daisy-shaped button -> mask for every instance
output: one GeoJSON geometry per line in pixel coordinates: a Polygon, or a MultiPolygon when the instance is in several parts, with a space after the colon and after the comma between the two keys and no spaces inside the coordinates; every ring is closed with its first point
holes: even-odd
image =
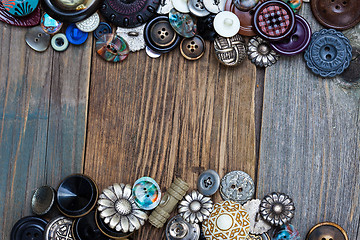
{"type": "Polygon", "coordinates": [[[179,212],[182,217],[187,221],[191,223],[199,223],[208,218],[213,208],[213,204],[212,200],[208,197],[205,197],[200,193],[196,191],[191,191],[193,192],[189,194],[184,197],[184,200],[181,201],[179,205],[179,212]]]}

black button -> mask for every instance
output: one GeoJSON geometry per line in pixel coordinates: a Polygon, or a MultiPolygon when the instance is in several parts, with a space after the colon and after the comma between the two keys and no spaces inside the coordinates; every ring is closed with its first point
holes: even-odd
{"type": "Polygon", "coordinates": [[[83,217],[76,219],[73,223],[72,230],[74,239],[77,240],[95,240],[93,239],[100,240],[109,240],[109,237],[105,236],[96,225],[95,216],[95,211],[91,211],[90,213],[83,217]]]}
{"type": "Polygon", "coordinates": [[[47,224],[47,221],[37,217],[25,217],[16,222],[12,229],[11,233],[10,240],[43,240],[44,238],[44,234],[45,228],[47,224]]]}
{"type": "Polygon", "coordinates": [[[95,221],[98,228],[104,235],[113,239],[120,239],[125,238],[132,234],[133,233],[125,233],[114,230],[116,229],[111,229],[108,224],[105,224],[98,211],[97,209],[95,212],[95,221]]]}
{"type": "Polygon", "coordinates": [[[216,15],[212,14],[205,17],[199,18],[198,19],[197,23],[198,35],[200,35],[203,39],[211,41],[214,41],[217,35],[217,34],[214,29],[213,22],[216,15]]]}

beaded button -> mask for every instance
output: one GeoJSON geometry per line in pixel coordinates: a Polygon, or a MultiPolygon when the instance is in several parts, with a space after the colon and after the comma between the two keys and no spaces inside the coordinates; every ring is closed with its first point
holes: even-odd
{"type": "Polygon", "coordinates": [[[169,14],[169,21],[173,29],[180,35],[186,38],[189,38],[195,36],[197,32],[197,26],[195,21],[196,20],[192,18],[192,16],[186,13],[182,13],[177,11],[174,9],[172,9],[169,14]]]}
{"type": "Polygon", "coordinates": [[[139,208],[146,210],[151,210],[155,208],[160,202],[161,198],[161,190],[159,186],[154,179],[153,179],[149,177],[142,177],[135,182],[132,191],[132,193],[134,197],[135,202],[139,208]]]}
{"type": "Polygon", "coordinates": [[[22,17],[28,15],[34,11],[37,7],[39,3],[39,0],[1,0],[1,2],[5,10],[9,13],[15,16],[22,17]]]}
{"type": "Polygon", "coordinates": [[[63,24],[63,23],[56,20],[51,17],[46,13],[44,13],[41,18],[40,25],[45,32],[49,34],[54,34],[60,31],[63,24]]]}
{"type": "Polygon", "coordinates": [[[105,34],[96,41],[96,46],[95,44],[96,51],[105,61],[114,62],[118,62],[122,61],[127,58],[128,55],[130,51],[128,46],[125,40],[115,34],[105,34]]]}

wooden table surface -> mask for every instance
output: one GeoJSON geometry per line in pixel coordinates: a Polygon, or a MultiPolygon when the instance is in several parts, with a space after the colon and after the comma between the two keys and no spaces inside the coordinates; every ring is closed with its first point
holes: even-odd
{"type": "MultiPolygon", "coordinates": [[[[360,238],[359,228],[360,212],[360,91],[356,89],[342,89],[333,80],[316,77],[306,68],[302,54],[294,57],[282,57],[276,65],[266,69],[258,69],[248,60],[238,67],[230,68],[222,66],[215,58],[213,47],[209,42],[205,54],[199,61],[191,62],[184,59],[178,49],[157,59],[148,58],[145,51],[133,53],[122,63],[112,64],[104,61],[94,52],[94,40],[91,36],[82,46],[72,46],[64,53],[55,52],[50,48],[44,53],[36,53],[26,45],[24,39],[26,29],[12,27],[0,22],[0,237],[7,240],[14,223],[20,218],[31,214],[30,199],[35,189],[46,184],[56,187],[63,178],[72,173],[84,173],[94,178],[101,189],[115,182],[133,184],[135,180],[143,176],[150,176],[160,184],[162,191],[166,191],[175,177],[180,177],[188,182],[193,190],[200,172],[209,168],[217,171],[221,177],[231,170],[241,170],[251,174],[256,184],[256,196],[260,198],[273,191],[285,192],[294,199],[296,211],[293,223],[304,238],[308,230],[319,221],[333,221],[344,227],[351,240],[360,238]]],[[[134,239],[149,240],[165,239],[163,229],[157,230],[148,224],[133,235],[134,239]]],[[[310,6],[306,3],[300,13],[310,22],[314,32],[322,27],[312,18],[310,6]]],[[[214,197],[215,202],[221,200],[218,192],[214,197]]]]}

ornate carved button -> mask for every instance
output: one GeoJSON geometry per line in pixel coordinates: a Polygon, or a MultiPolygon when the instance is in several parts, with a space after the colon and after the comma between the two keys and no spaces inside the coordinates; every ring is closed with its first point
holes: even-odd
{"type": "Polygon", "coordinates": [[[334,223],[330,222],[324,222],[318,224],[311,228],[306,237],[306,240],[332,240],[330,239],[337,240],[348,240],[348,238],[347,234],[344,229],[340,226],[334,223]]]}
{"type": "Polygon", "coordinates": [[[44,234],[45,228],[47,224],[47,221],[37,217],[24,217],[16,222],[11,231],[10,238],[10,240],[21,240],[26,239],[39,240],[43,240],[44,238],[44,234]]]}
{"type": "Polygon", "coordinates": [[[337,75],[342,73],[349,65],[352,57],[352,48],[348,40],[342,33],[337,31],[333,29],[323,29],[314,33],[312,36],[311,42],[305,52],[304,57],[308,67],[312,70],[312,72],[323,77],[333,77],[337,75]]]}
{"type": "Polygon", "coordinates": [[[110,22],[118,26],[123,27],[127,27],[131,28],[139,26],[147,22],[151,18],[155,15],[160,3],[158,0],[106,0],[101,4],[100,11],[105,18],[110,22]]]}
{"type": "Polygon", "coordinates": [[[240,240],[244,240],[248,237],[250,224],[249,219],[249,215],[240,203],[229,201],[223,201],[214,205],[214,208],[208,219],[203,222],[202,227],[206,240],[221,240],[225,239],[240,240]]]}
{"type": "Polygon", "coordinates": [[[224,200],[230,200],[238,202],[242,204],[243,204],[249,200],[252,199],[255,191],[255,186],[254,182],[250,176],[246,173],[241,171],[233,171],[228,173],[221,179],[220,190],[221,195],[224,200]]]}
{"type": "Polygon", "coordinates": [[[213,23],[215,16],[214,14],[211,14],[205,17],[199,18],[198,17],[197,23],[198,35],[202,37],[203,39],[211,41],[214,41],[217,35],[214,28],[213,23]]]}
{"type": "Polygon", "coordinates": [[[48,47],[50,42],[50,35],[44,32],[42,28],[39,26],[35,26],[37,27],[30,28],[26,34],[25,37],[26,42],[29,47],[36,51],[41,52],[45,51],[48,47]]]}
{"type": "Polygon", "coordinates": [[[160,0],[160,4],[158,8],[157,13],[160,14],[165,15],[169,13],[172,8],[174,8],[172,2],[172,0],[160,0]]]}
{"type": "Polygon", "coordinates": [[[253,20],[253,24],[256,30],[261,37],[267,40],[274,41],[278,41],[284,39],[291,34],[294,28],[295,24],[295,16],[293,10],[285,3],[281,1],[277,0],[271,0],[262,3],[256,7],[253,20]]]}
{"type": "Polygon", "coordinates": [[[53,36],[51,40],[51,45],[54,50],[57,51],[61,52],[66,50],[68,48],[69,44],[68,40],[67,39],[65,34],[59,33],[53,36]]]}
{"type": "Polygon", "coordinates": [[[303,3],[303,0],[282,0],[286,3],[293,9],[296,14],[301,8],[303,3]]]}
{"type": "Polygon", "coordinates": [[[210,169],[205,171],[199,176],[197,183],[197,190],[205,196],[211,196],[216,193],[220,185],[220,178],[217,172],[213,170],[210,169]]]}
{"type": "Polygon", "coordinates": [[[249,234],[246,240],[271,240],[270,235],[269,237],[268,233],[264,233],[260,235],[256,235],[256,234],[249,233],[249,234]]]}
{"type": "Polygon", "coordinates": [[[217,14],[215,13],[218,13],[224,11],[224,7],[225,7],[226,0],[203,0],[203,3],[205,7],[209,12],[217,14]]]}
{"type": "Polygon", "coordinates": [[[36,189],[32,197],[31,204],[32,211],[37,215],[43,215],[49,212],[50,210],[53,206],[55,201],[55,197],[56,195],[55,191],[52,187],[48,186],[43,186],[37,189],[36,189]]]}
{"type": "Polygon", "coordinates": [[[76,23],[76,27],[80,30],[84,32],[92,32],[98,27],[100,23],[100,19],[99,14],[95,12],[94,14],[84,20],[81,21],[76,23]]]}
{"type": "Polygon", "coordinates": [[[189,0],[188,2],[188,6],[191,13],[196,16],[201,17],[203,17],[209,15],[210,13],[205,7],[203,3],[203,0],[189,0]]]}
{"type": "Polygon", "coordinates": [[[122,37],[127,43],[129,47],[130,51],[134,52],[145,48],[144,32],[145,24],[135,28],[124,28],[118,27],[116,31],[118,36],[122,37]]]}
{"type": "Polygon", "coordinates": [[[0,6],[0,21],[4,22],[11,25],[25,27],[29,27],[38,25],[40,21],[41,16],[40,11],[40,7],[38,6],[33,12],[26,16],[22,17],[16,17],[12,15],[7,11],[5,9],[3,5],[1,3],[0,6]]]}
{"type": "Polygon", "coordinates": [[[319,23],[328,28],[333,28],[339,30],[345,30],[351,28],[356,25],[360,22],[360,1],[342,0],[311,0],[311,8],[312,12],[315,17],[319,22],[319,23]]]}
{"type": "Polygon", "coordinates": [[[174,30],[170,25],[168,17],[164,16],[158,16],[147,23],[144,30],[144,39],[147,46],[152,50],[159,53],[165,53],[170,51],[174,49],[180,42],[180,37],[174,30]]]}
{"type": "Polygon", "coordinates": [[[190,14],[183,13],[179,12],[174,9],[172,9],[169,14],[169,21],[173,29],[180,35],[186,38],[189,38],[195,36],[197,32],[197,26],[195,21],[190,14]]]}
{"type": "Polygon", "coordinates": [[[233,0],[233,2],[238,9],[242,11],[247,11],[255,7],[259,0],[233,0]]]}
{"type": "Polygon", "coordinates": [[[135,202],[139,208],[146,210],[151,210],[155,208],[160,202],[161,198],[161,190],[159,186],[155,180],[149,177],[142,177],[135,182],[134,185],[132,189],[132,193],[134,197],[135,202]]]}
{"type": "Polygon", "coordinates": [[[285,224],[283,225],[278,227],[274,230],[272,238],[274,240],[301,240],[299,232],[297,231],[293,225],[289,224],[285,224]]]}
{"type": "Polygon", "coordinates": [[[304,18],[299,15],[296,15],[296,22],[295,31],[291,34],[285,39],[278,42],[270,43],[273,49],[279,53],[285,55],[293,55],[298,54],[302,52],[306,49],[310,42],[311,38],[311,28],[309,24],[304,18]]]}
{"type": "Polygon", "coordinates": [[[56,20],[51,17],[46,13],[44,13],[41,18],[40,25],[45,32],[49,34],[54,34],[60,31],[63,24],[63,23],[56,20]]]}
{"type": "Polygon", "coordinates": [[[205,49],[205,43],[203,39],[199,36],[195,35],[197,36],[195,36],[191,38],[185,38],[181,41],[180,46],[180,51],[184,58],[188,59],[189,60],[196,60],[200,58],[204,55],[205,49]]]}
{"type": "Polygon", "coordinates": [[[43,240],[65,239],[70,240],[74,240],[71,230],[73,221],[69,218],[62,216],[60,216],[50,221],[46,227],[43,240]]]}
{"type": "Polygon", "coordinates": [[[245,59],[246,55],[245,41],[244,40],[239,34],[236,34],[236,35],[230,38],[226,38],[219,36],[215,39],[214,43],[215,53],[218,60],[223,64],[229,66],[235,66],[239,64],[245,59]]]}
{"type": "Polygon", "coordinates": [[[190,11],[188,4],[188,0],[172,0],[172,4],[175,10],[179,11],[177,12],[185,13],[189,13],[190,11]]]}
{"type": "Polygon", "coordinates": [[[109,240],[109,238],[103,234],[97,226],[96,224],[95,217],[95,211],[91,211],[90,213],[82,217],[78,218],[73,222],[72,229],[72,235],[74,239],[75,240],[95,240],[93,239],[100,240],[109,240]]]}
{"type": "Polygon", "coordinates": [[[222,12],[217,14],[214,20],[214,28],[217,33],[221,36],[226,37],[232,37],[237,34],[240,28],[240,22],[237,16],[233,13],[229,11],[224,11],[222,12]]]}
{"type": "Polygon", "coordinates": [[[1,0],[1,2],[5,10],[9,13],[15,16],[21,17],[26,16],[33,12],[37,7],[39,3],[39,0],[1,0]]]}
{"type": "Polygon", "coordinates": [[[87,39],[88,38],[88,34],[87,32],[83,32],[77,28],[75,24],[70,24],[67,28],[65,34],[66,32],[66,36],[69,42],[75,45],[80,45],[84,43],[87,39]]]}
{"type": "Polygon", "coordinates": [[[246,211],[248,212],[250,221],[250,233],[258,235],[267,232],[271,229],[271,225],[270,225],[263,220],[259,212],[261,200],[257,199],[254,199],[249,201],[243,205],[246,211]]]}
{"type": "Polygon", "coordinates": [[[169,221],[166,227],[166,239],[169,240],[180,240],[178,239],[185,240],[197,240],[199,237],[200,233],[200,229],[198,224],[192,224],[185,221],[180,215],[176,215],[169,221]]]}
{"type": "Polygon", "coordinates": [[[248,50],[247,52],[249,60],[257,66],[260,67],[268,67],[276,63],[279,58],[279,55],[273,50],[271,48],[268,42],[265,41],[259,37],[254,37],[252,38],[251,38],[248,44],[248,50]]]}
{"type": "Polygon", "coordinates": [[[192,192],[184,197],[184,200],[181,201],[179,205],[179,212],[182,217],[188,222],[193,223],[200,223],[204,221],[204,220],[208,218],[213,208],[213,204],[212,200],[208,197],[205,197],[200,193],[196,191],[192,191],[192,192]]]}
{"type": "Polygon", "coordinates": [[[104,22],[100,22],[98,27],[95,29],[94,34],[93,32],[95,38],[98,39],[103,36],[103,35],[112,33],[112,29],[110,25],[108,23],[104,22]]]}

